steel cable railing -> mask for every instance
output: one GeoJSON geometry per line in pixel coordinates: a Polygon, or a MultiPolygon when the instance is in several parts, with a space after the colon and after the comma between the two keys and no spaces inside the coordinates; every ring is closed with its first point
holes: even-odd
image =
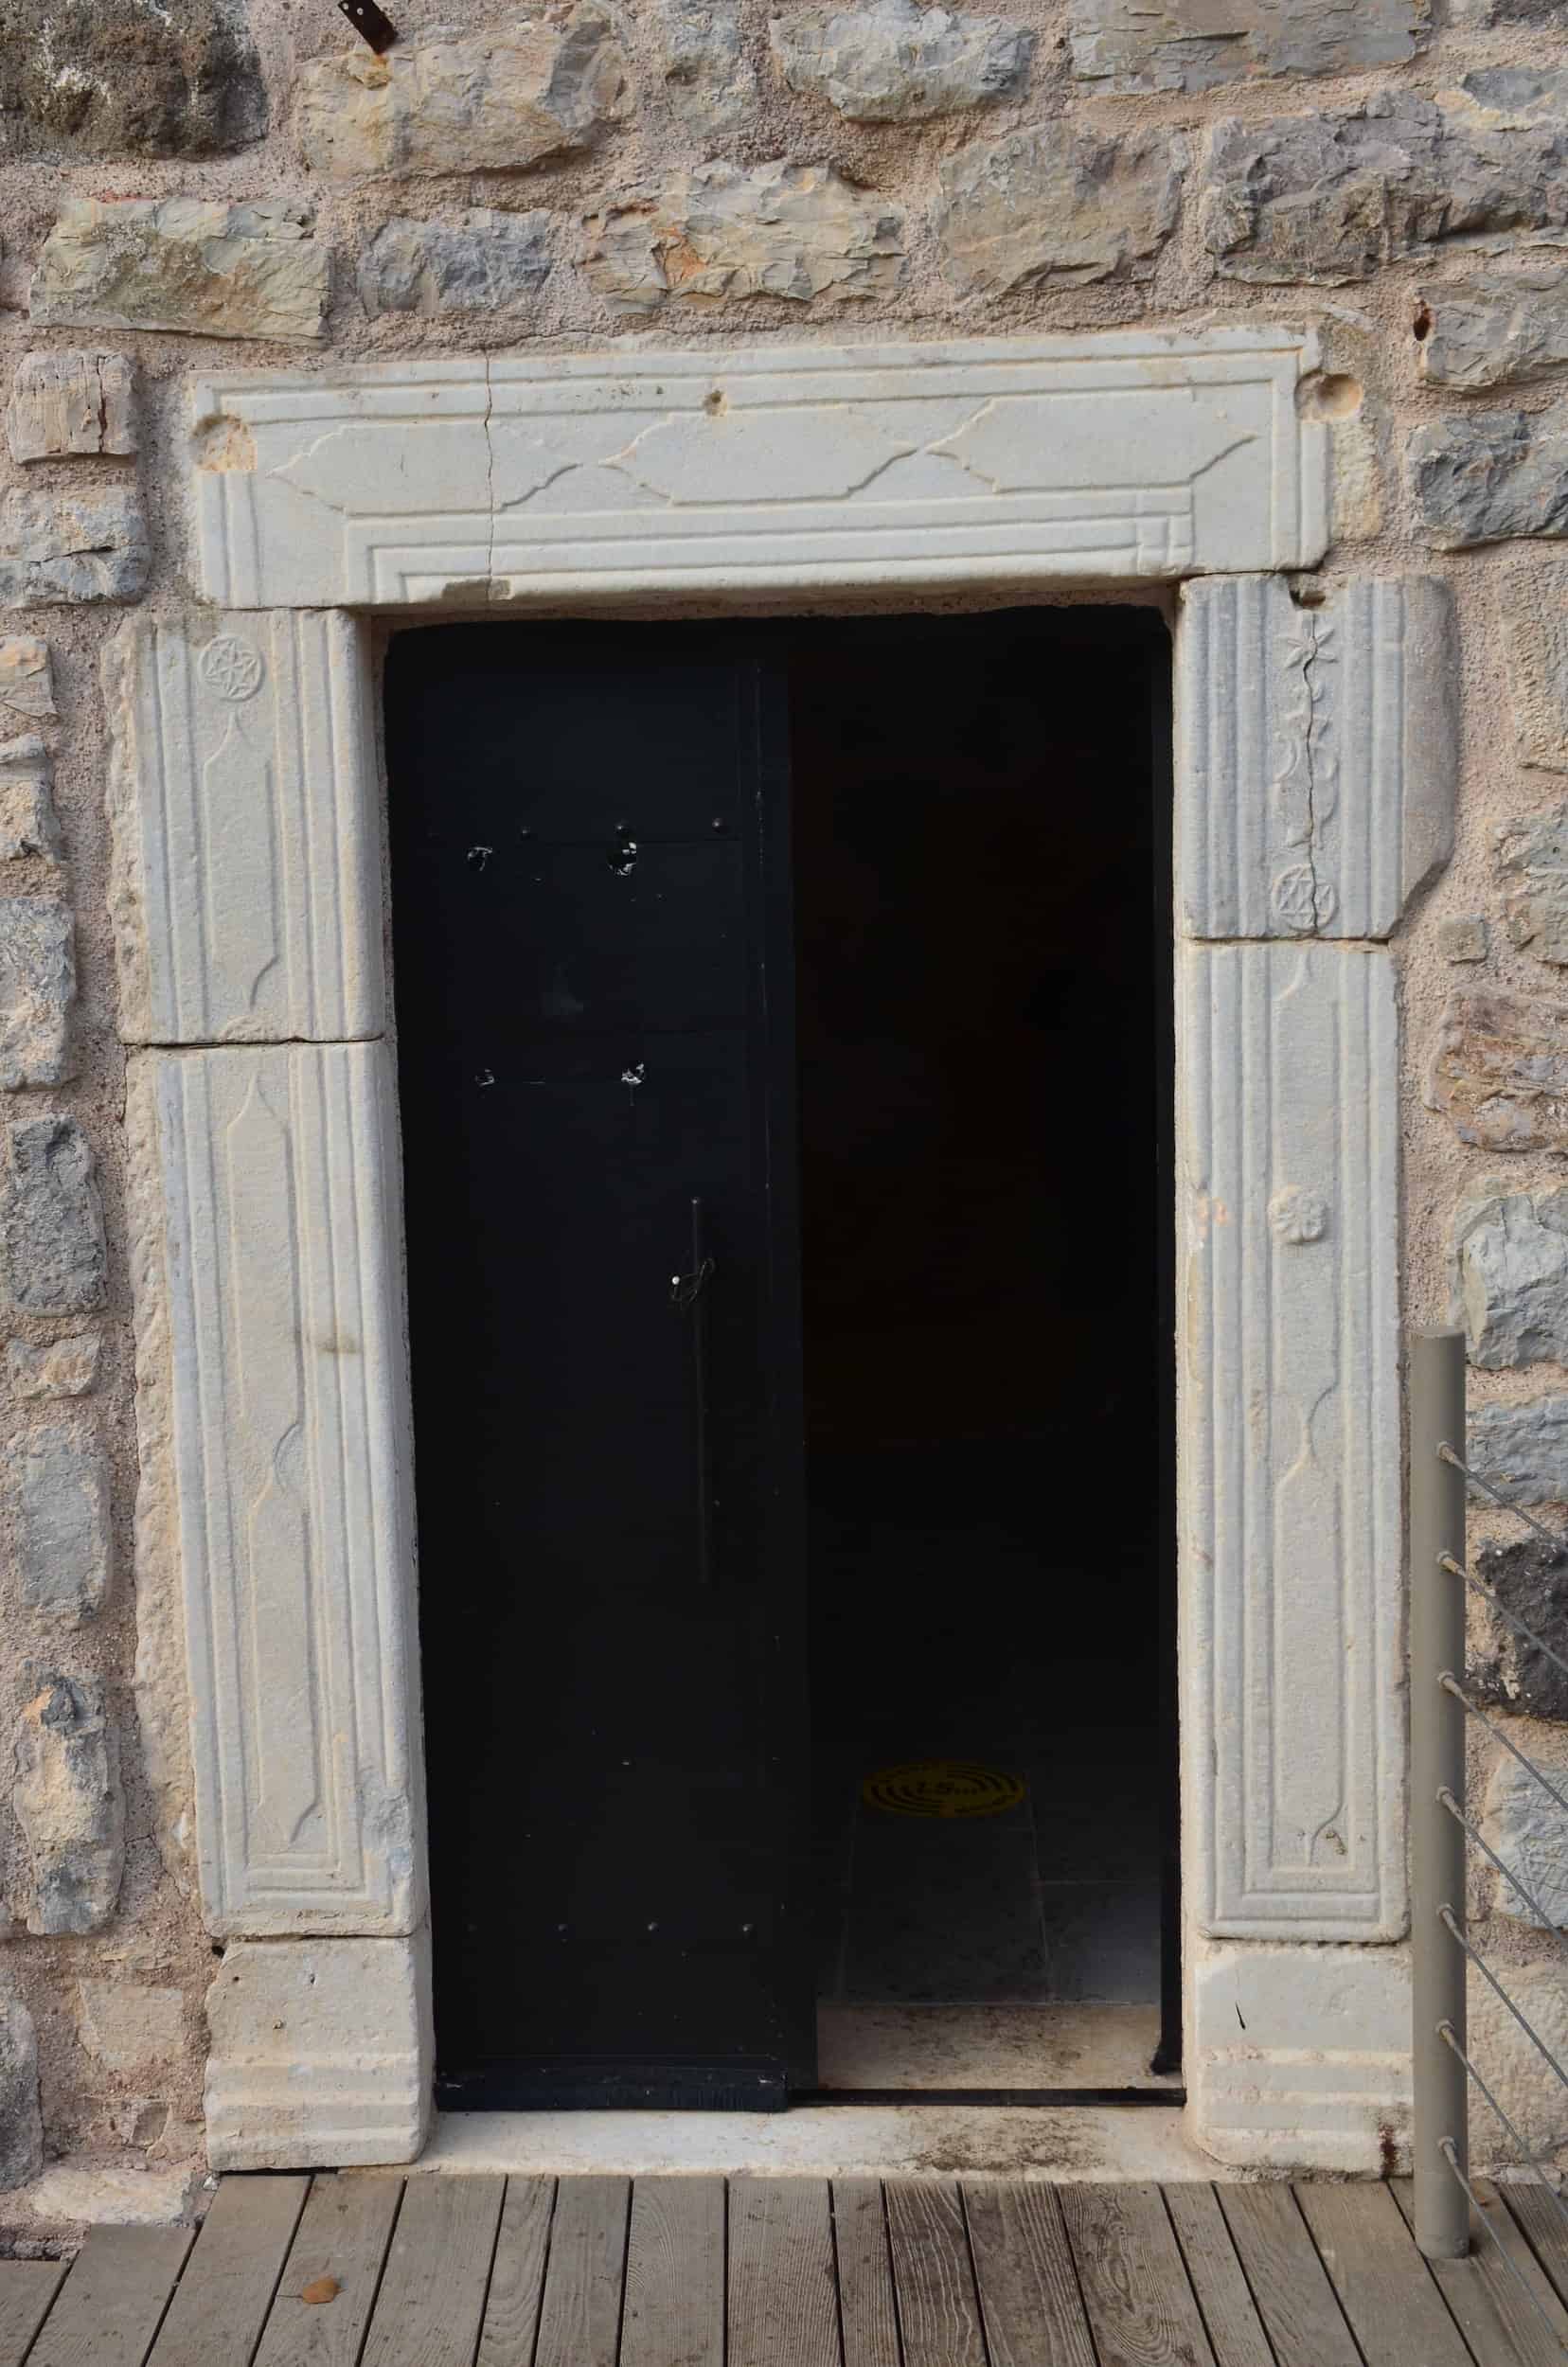
{"type": "Polygon", "coordinates": [[[1511,1514],[1568,1559],[1568,1539],[1518,1507],[1464,1460],[1466,1361],[1463,1333],[1418,1333],[1411,1339],[1411,1565],[1414,2200],[1417,2241],[1427,2257],[1454,2259],[1470,2251],[1471,2211],[1566,2359],[1568,2349],[1480,2204],[1470,2176],[1469,2113],[1471,2086],[1481,2094],[1520,2162],[1539,2178],[1568,2232],[1568,2210],[1550,2165],[1532,2150],[1470,2052],[1466,2004],[1468,1966],[1473,1966],[1565,2089],[1568,2073],[1468,1935],[1465,1917],[1467,1844],[1472,1842],[1544,1929],[1559,1929],[1515,1869],[1508,1866],[1466,1813],[1466,1721],[1474,1720],[1499,1743],[1563,1812],[1563,1847],[1568,1852],[1568,1799],[1465,1691],[1467,1588],[1566,1676],[1566,1662],[1464,1564],[1467,1485],[1511,1514]]]}

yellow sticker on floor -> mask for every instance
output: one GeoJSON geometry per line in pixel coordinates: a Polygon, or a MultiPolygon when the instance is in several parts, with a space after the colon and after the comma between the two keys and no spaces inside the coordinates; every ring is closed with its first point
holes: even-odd
{"type": "Polygon", "coordinates": [[[933,1758],[882,1769],[864,1778],[862,1789],[863,1802],[869,1806],[903,1816],[936,1818],[966,1818],[997,1815],[1020,1805],[1027,1794],[1023,1778],[970,1761],[933,1758]]]}

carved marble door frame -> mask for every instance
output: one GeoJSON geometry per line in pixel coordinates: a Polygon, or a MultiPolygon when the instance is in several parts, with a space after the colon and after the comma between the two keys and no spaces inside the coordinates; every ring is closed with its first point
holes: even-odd
{"type": "Polygon", "coordinates": [[[1326,547],[1326,433],[1296,400],[1317,360],[1308,337],[1239,328],[1175,337],[1126,335],[425,363],[329,375],[234,373],[194,387],[191,455],[200,605],[127,624],[111,655],[116,929],[136,1203],[143,1591],[183,1600],[201,1899],[224,1958],[209,1998],[208,2144],[219,2168],[407,2161],[426,2136],[432,2074],[399,1153],[383,942],[383,824],[367,614],[687,603],[709,611],[808,593],[884,596],[1177,583],[1181,1617],[1188,2088],[1198,2141],[1234,2162],[1371,2169],[1408,2096],[1404,1864],[1397,1023],[1390,937],[1409,896],[1447,856],[1453,761],[1446,596],[1429,580],[1325,581],[1315,606],[1293,599],[1288,576],[1326,547]]]}

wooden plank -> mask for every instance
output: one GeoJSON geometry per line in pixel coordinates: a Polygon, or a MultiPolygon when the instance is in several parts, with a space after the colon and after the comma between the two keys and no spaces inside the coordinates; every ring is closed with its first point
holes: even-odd
{"type": "Polygon", "coordinates": [[[619,2367],[722,2367],[725,2320],[725,2191],[722,2178],[639,2178],[633,2187],[628,2246],[619,2367]]]}
{"type": "Polygon", "coordinates": [[[0,2367],[19,2367],[64,2276],[67,2263],[55,2261],[20,2261],[0,2263],[0,2367]]]}
{"type": "Polygon", "coordinates": [[[728,2367],[839,2367],[840,2351],[829,2186],[820,2180],[736,2178],[728,2186],[728,2367]]]}
{"type": "MultiPolygon", "coordinates": [[[[1471,2212],[1472,2254],[1468,2260],[1433,2260],[1427,2265],[1475,2358],[1489,2367],[1563,2367],[1568,2354],[1568,2315],[1495,2190],[1477,2184],[1480,2210],[1471,2212]],[[1510,2273],[1514,2267],[1550,2323],[1544,2325],[1510,2273]]],[[[1410,2180],[1399,2180],[1389,2184],[1408,2227],[1414,2228],[1414,2197],[1410,2180]]]]}
{"type": "Polygon", "coordinates": [[[1559,2208],[1551,2192],[1537,2182],[1508,2181],[1497,2190],[1544,2271],[1564,2302],[1568,2302],[1568,2230],[1559,2208]]]}
{"type": "Polygon", "coordinates": [[[327,2176],[316,2177],[288,2255],[254,2367],[355,2367],[377,2294],[383,2264],[402,2194],[402,2181],[396,2178],[327,2176]],[[327,2302],[304,2300],[304,2292],[330,2278],[339,2289],[327,2302]]]}
{"type": "Polygon", "coordinates": [[[543,2292],[536,2367],[615,2367],[626,2255],[630,2180],[624,2178],[597,2176],[562,2178],[558,2188],[543,2292]]]}
{"type": "Polygon", "coordinates": [[[102,2227],[92,2229],[28,2358],[28,2367],[142,2367],[192,2241],[192,2229],[159,2227],[102,2227]]]}
{"type": "Polygon", "coordinates": [[[992,2367],[1096,2367],[1094,2347],[1056,2192],[1049,2184],[976,2181],[965,2183],[964,2196],[986,2338],[992,2367]]]}
{"type": "Polygon", "coordinates": [[[931,2180],[900,2180],[889,2182],[886,2189],[889,2235],[905,2367],[986,2367],[986,2350],[962,2198],[956,2183],[931,2180]]]}
{"type": "Polygon", "coordinates": [[[151,2367],[209,2367],[217,2356],[247,2363],[260,2337],[308,2193],[310,2179],[295,2175],[259,2175],[223,2179],[205,2216],[151,2355],[151,2367]]]}
{"type": "Polygon", "coordinates": [[[506,2182],[501,2176],[449,2176],[435,2173],[407,2180],[375,2305],[363,2358],[364,2367],[472,2367],[506,2182]]]}
{"type": "Polygon", "coordinates": [[[1293,2190],[1361,2349],[1369,2361],[1397,2361],[1405,2357],[1421,2367],[1473,2367],[1468,2348],[1449,2313],[1392,2196],[1380,2184],[1332,2185],[1301,2182],[1293,2190]]]}
{"type": "Polygon", "coordinates": [[[512,2177],[508,2181],[475,2367],[527,2367],[533,2358],[556,2193],[556,2180],[543,2177],[512,2177]]]}
{"type": "Polygon", "coordinates": [[[1274,2367],[1274,2357],[1212,2185],[1196,2181],[1167,2185],[1163,2192],[1219,2367],[1274,2367]]]}
{"type": "Polygon", "coordinates": [[[1060,2190],[1063,2212],[1101,2367],[1214,2367],[1214,2358],[1159,2188],[1151,2184],[1066,2186],[1060,2190]]]}
{"type": "Polygon", "coordinates": [[[1287,2185],[1273,2182],[1261,2185],[1222,2185],[1214,2190],[1280,2367],[1362,2367],[1361,2358],[1307,2227],[1287,2185]]]}
{"type": "Polygon", "coordinates": [[[833,2180],[831,2201],[845,2367],[901,2367],[884,2198],[880,2180],[870,2178],[833,2180]]]}

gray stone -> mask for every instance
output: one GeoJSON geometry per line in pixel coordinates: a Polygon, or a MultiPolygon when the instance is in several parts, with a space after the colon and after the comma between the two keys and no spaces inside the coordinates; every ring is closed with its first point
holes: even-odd
{"type": "Polygon", "coordinates": [[[1493,833],[1499,877],[1506,892],[1506,921],[1509,936],[1515,946],[1527,947],[1542,961],[1558,966],[1568,965],[1568,806],[1567,802],[1543,813],[1517,817],[1498,827],[1493,833]]]}
{"type": "Polygon", "coordinates": [[[14,1997],[0,1997],[0,2190],[11,2190],[38,2177],[43,2168],[43,2140],[36,2041],[33,2022],[25,2006],[14,1997]]]}
{"type": "Polygon", "coordinates": [[[57,713],[53,691],[51,656],[47,643],[41,639],[24,635],[0,635],[0,710],[31,721],[53,720],[57,713]]]}
{"type": "Polygon", "coordinates": [[[64,606],[97,602],[131,602],[140,597],[147,584],[151,557],[140,501],[132,486],[119,486],[84,492],[70,490],[38,493],[11,490],[0,505],[0,607],[64,606]]]}
{"type": "Polygon", "coordinates": [[[1516,537],[1559,538],[1568,534],[1568,410],[1531,415],[1510,411],[1450,416],[1414,430],[1408,444],[1408,481],[1419,524],[1428,542],[1440,549],[1467,548],[1516,537]]]}
{"type": "Polygon", "coordinates": [[[806,8],[770,21],[770,45],[783,78],[797,92],[826,98],[844,116],[862,121],[917,121],[959,112],[1019,93],[1026,80],[1036,37],[1027,27],[1000,17],[975,15],[936,6],[922,9],[913,0],[868,0],[853,8],[806,8]]]}
{"type": "Polygon", "coordinates": [[[988,143],[970,143],[940,167],[940,196],[935,218],[946,276],[959,292],[999,294],[1023,286],[1148,278],[1178,216],[1185,150],[1179,138],[1162,132],[1135,133],[1110,139],[1058,120],[988,143]]]}
{"type": "Polygon", "coordinates": [[[1488,923],[1482,916],[1455,916],[1440,921],[1437,930],[1438,949],[1443,957],[1450,962],[1467,964],[1483,962],[1488,957],[1489,946],[1488,923]]]}
{"type": "Polygon", "coordinates": [[[21,1713],[16,1734],[13,1807],[31,1859],[31,1883],[26,1916],[27,1930],[34,1934],[80,1934],[102,1928],[114,1912],[124,1869],[124,1816],[116,1735],[105,1713],[102,1685],[96,1680],[49,1672],[36,1678],[40,1689],[21,1713]]]}
{"type": "Polygon", "coordinates": [[[102,1345],[100,1334],[89,1332],[64,1336],[39,1343],[17,1338],[7,1343],[7,1370],[11,1390],[20,1400],[77,1397],[94,1389],[102,1345]]]}
{"type": "Polygon", "coordinates": [[[1546,997],[1481,988],[1454,991],[1445,1008],[1427,1084],[1426,1105],[1447,1115],[1460,1139],[1492,1151],[1568,1150],[1568,1005],[1546,997]]]}
{"type": "Polygon", "coordinates": [[[137,451],[131,363],[123,354],[32,352],[20,357],[5,420],[11,456],[19,462],[81,454],[125,456],[137,451]]]}
{"type": "Polygon", "coordinates": [[[369,314],[412,313],[426,318],[454,313],[479,313],[494,319],[501,333],[512,335],[552,266],[546,241],[550,217],[543,210],[514,214],[479,209],[467,212],[454,223],[395,218],[383,225],[362,254],[358,273],[359,293],[369,314]]]}
{"type": "Polygon", "coordinates": [[[1446,241],[1483,234],[1555,229],[1568,223],[1568,70],[1507,68],[1472,73],[1436,103],[1402,91],[1381,95],[1355,113],[1223,121],[1215,128],[1201,212],[1204,240],[1221,274],[1258,282],[1340,284],[1364,278],[1388,262],[1438,251],[1446,241]]]}
{"type": "MultiPolygon", "coordinates": [[[[1547,1395],[1513,1403],[1487,1404],[1470,1411],[1467,1458],[1471,1468],[1507,1505],[1568,1504],[1568,1395],[1547,1395]]],[[[1469,1493],[1473,1504],[1484,1504],[1492,1500],[1472,1484],[1469,1493]]]]}
{"type": "Polygon", "coordinates": [[[75,1423],[55,1422],[25,1433],[16,1450],[15,1498],[19,1564],[24,1602],[28,1609],[74,1628],[100,1611],[110,1586],[112,1551],[108,1467],[102,1443],[96,1433],[75,1423]]]}
{"type": "Polygon", "coordinates": [[[1428,327],[1418,347],[1421,375],[1434,384],[1473,389],[1532,380],[1568,362],[1568,271],[1558,265],[1534,263],[1467,279],[1429,284],[1420,293],[1428,327]]]}
{"type": "Polygon", "coordinates": [[[0,743],[0,863],[34,856],[56,865],[62,861],[62,846],[52,794],[52,767],[42,739],[33,733],[0,743]]]}
{"type": "Polygon", "coordinates": [[[102,1211],[93,1153],[76,1119],[54,1114],[16,1121],[7,1128],[4,1190],[0,1201],[0,1241],[11,1307],[24,1313],[47,1315],[87,1312],[104,1306],[107,1287],[107,1261],[102,1211]]]}
{"type": "Polygon", "coordinates": [[[652,311],[671,296],[710,303],[771,296],[803,303],[820,295],[840,301],[888,294],[902,284],[906,269],[903,210],[854,186],[829,167],[805,167],[777,162],[746,170],[722,163],[710,163],[674,179],[658,194],[590,218],[586,272],[593,288],[620,311],[652,311]]]}
{"type": "MultiPolygon", "coordinates": [[[[1517,1761],[1500,1753],[1488,1785],[1481,1823],[1483,1836],[1495,1854],[1519,1878],[1526,1896],[1500,1876],[1495,1877],[1494,1908],[1512,1919],[1541,1931],[1568,1928],[1568,1814],[1517,1761]]],[[[1568,1745],[1533,1738],[1526,1753],[1563,1799],[1568,1799],[1568,1745]]]]}
{"type": "Polygon", "coordinates": [[[179,0],[178,7],[148,6],[146,0],[0,0],[0,160],[82,161],[134,156],[195,157],[231,151],[264,136],[268,120],[265,88],[242,0],[179,0]]]}
{"type": "Polygon", "coordinates": [[[70,1018],[76,988],[74,929],[70,907],[61,899],[0,897],[0,1092],[65,1081],[74,1072],[70,1037],[70,1018]]]}
{"type": "Polygon", "coordinates": [[[686,130],[707,141],[741,129],[754,117],[757,95],[756,73],[744,53],[738,0],[657,0],[656,11],[667,93],[674,117],[686,130]]]}
{"type": "Polygon", "coordinates": [[[330,289],[330,253],[309,237],[310,211],[282,199],[261,199],[243,204],[174,195],[164,199],[69,200],[62,205],[44,248],[31,284],[30,315],[38,325],[165,329],[210,336],[310,342],[321,339],[330,289]]]}
{"type": "Polygon", "coordinates": [[[1074,74],[1113,92],[1199,91],[1243,78],[1280,74],[1338,74],[1405,62],[1426,46],[1432,30],[1432,0],[1071,0],[1069,22],[1074,74]]]}
{"type": "Polygon", "coordinates": [[[487,30],[458,33],[444,29],[402,43],[379,58],[364,46],[308,63],[298,79],[296,115],[302,156],[311,169],[334,177],[520,169],[591,146],[630,110],[631,91],[627,59],[610,17],[591,0],[558,21],[521,15],[487,30]]]}
{"type": "Polygon", "coordinates": [[[1500,577],[1500,603],[1520,760],[1527,766],[1568,773],[1568,561],[1534,556],[1506,565],[1500,577]]]}
{"type": "MultiPolygon", "coordinates": [[[[1474,1573],[1508,1611],[1555,1654],[1568,1663],[1568,1541],[1558,1551],[1532,1535],[1504,1543],[1486,1543],[1473,1557],[1474,1573]]],[[[1467,1670],[1467,1685],[1481,1701],[1545,1720],[1568,1721],[1568,1673],[1508,1623],[1488,1613],[1492,1633],[1490,1650],[1472,1655],[1467,1670]]]]}
{"type": "Polygon", "coordinates": [[[1568,1186],[1531,1193],[1490,1189],[1467,1197],[1455,1214],[1454,1266],[1471,1364],[1482,1369],[1505,1369],[1544,1360],[1568,1364],[1568,1186]]]}

